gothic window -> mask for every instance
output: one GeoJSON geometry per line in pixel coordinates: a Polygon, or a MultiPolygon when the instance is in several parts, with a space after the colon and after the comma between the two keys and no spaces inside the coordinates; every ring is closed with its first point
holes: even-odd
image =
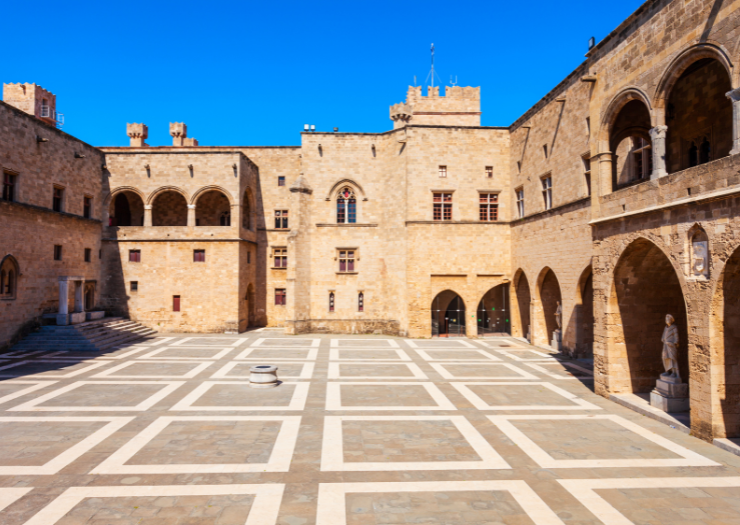
{"type": "Polygon", "coordinates": [[[516,190],[516,200],[518,216],[519,218],[523,218],[525,213],[524,200],[524,188],[520,188],[516,190]]]}
{"type": "Polygon", "coordinates": [[[246,229],[251,229],[251,211],[248,194],[245,193],[242,206],[242,227],[246,229]]]}
{"type": "Polygon", "coordinates": [[[552,177],[548,176],[541,179],[542,186],[542,190],[544,202],[545,210],[551,209],[553,204],[552,197],[552,177]]]}
{"type": "Polygon", "coordinates": [[[353,224],[357,222],[357,202],[354,192],[349,187],[345,187],[337,194],[337,224],[353,224]]]}

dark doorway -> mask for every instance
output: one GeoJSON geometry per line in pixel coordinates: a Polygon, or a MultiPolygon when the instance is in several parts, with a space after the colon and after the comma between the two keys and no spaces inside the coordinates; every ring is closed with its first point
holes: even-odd
{"type": "Polygon", "coordinates": [[[466,335],[465,318],[465,306],[463,300],[454,292],[447,290],[437,295],[432,304],[432,337],[463,337],[466,335]]]}
{"type": "Polygon", "coordinates": [[[486,293],[479,303],[477,311],[477,320],[478,336],[511,335],[510,311],[509,296],[509,284],[502,284],[493,288],[486,293]]]}

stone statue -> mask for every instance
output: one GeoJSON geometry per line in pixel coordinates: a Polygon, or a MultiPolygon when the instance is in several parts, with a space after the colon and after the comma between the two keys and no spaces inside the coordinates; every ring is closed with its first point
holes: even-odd
{"type": "Polygon", "coordinates": [[[680,383],[680,375],[678,365],[678,352],[677,347],[679,343],[679,335],[678,328],[672,315],[668,314],[666,317],[666,327],[662,335],[663,349],[662,356],[665,372],[661,377],[670,378],[673,382],[680,383]]]}
{"type": "Polygon", "coordinates": [[[555,314],[555,318],[557,325],[557,329],[560,330],[562,326],[562,307],[560,301],[557,301],[556,304],[557,304],[557,308],[555,314]]]}

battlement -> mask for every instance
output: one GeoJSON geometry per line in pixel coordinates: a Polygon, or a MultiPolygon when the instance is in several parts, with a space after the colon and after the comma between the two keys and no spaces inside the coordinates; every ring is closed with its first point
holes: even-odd
{"type": "Polygon", "coordinates": [[[394,128],[402,127],[409,124],[463,126],[480,126],[480,87],[449,86],[445,88],[445,95],[440,95],[438,86],[429,87],[426,96],[422,95],[422,86],[408,86],[406,102],[393,105],[390,109],[390,117],[394,122],[394,128]]]}
{"type": "Polygon", "coordinates": [[[56,101],[56,97],[53,93],[34,83],[9,83],[3,85],[3,101],[12,106],[18,109],[36,117],[53,126],[57,125],[56,101]]]}
{"type": "Polygon", "coordinates": [[[198,146],[198,141],[194,138],[187,138],[187,125],[181,122],[181,123],[176,122],[174,123],[170,123],[170,133],[173,138],[173,146],[177,147],[180,146],[198,146]]]}
{"type": "Polygon", "coordinates": [[[142,123],[133,123],[131,124],[127,123],[127,134],[130,139],[130,147],[148,147],[145,141],[148,137],[148,126],[142,123]]]}

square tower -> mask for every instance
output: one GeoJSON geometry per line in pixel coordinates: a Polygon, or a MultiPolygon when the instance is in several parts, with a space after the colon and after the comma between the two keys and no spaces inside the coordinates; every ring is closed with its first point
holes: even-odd
{"type": "Polygon", "coordinates": [[[33,83],[20,83],[14,84],[3,84],[3,101],[12,106],[38,118],[50,125],[56,126],[58,122],[56,110],[56,96],[43,88],[33,83]]]}

